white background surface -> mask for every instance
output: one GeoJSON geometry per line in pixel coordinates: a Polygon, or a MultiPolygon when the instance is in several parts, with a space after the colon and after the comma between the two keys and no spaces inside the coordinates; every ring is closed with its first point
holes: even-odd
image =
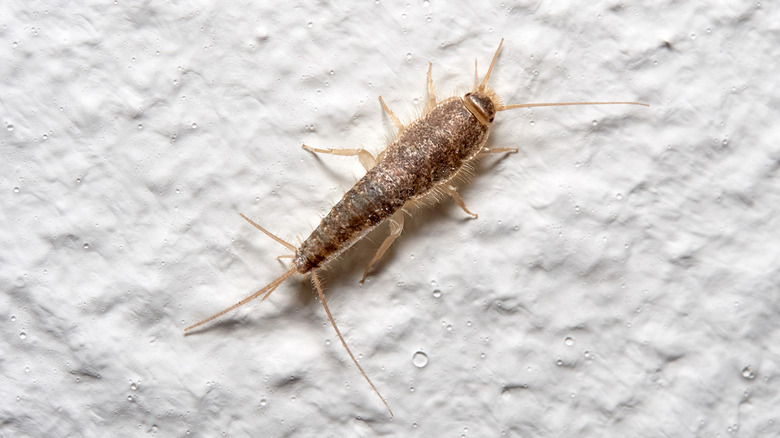
{"type": "Polygon", "coordinates": [[[384,1],[290,7],[287,3],[119,2],[4,3],[0,6],[1,150],[0,305],[0,435],[7,436],[496,436],[775,436],[779,434],[778,221],[780,155],[777,80],[779,14],[773,2],[587,2],[507,2],[489,4],[431,1],[402,4],[384,1]],[[425,96],[425,71],[430,60],[439,98],[471,87],[475,56],[482,75],[501,37],[507,39],[490,83],[507,103],[584,100],[640,100],[653,106],[541,108],[500,113],[490,138],[492,147],[521,147],[520,154],[485,159],[461,196],[480,219],[472,220],[449,200],[408,220],[403,235],[363,286],[356,281],[386,232],[382,226],[325,273],[329,304],[354,351],[395,412],[392,420],[341,348],[308,282],[288,281],[265,302],[248,305],[186,338],[182,328],[233,303],[284,272],[274,257],[286,251],[239,218],[239,211],[294,242],[305,237],[362,172],[356,159],[309,155],[299,145],[382,148],[393,129],[376,99],[379,94],[407,121],[425,96]],[[425,367],[412,363],[417,350],[428,355],[425,367]]]}

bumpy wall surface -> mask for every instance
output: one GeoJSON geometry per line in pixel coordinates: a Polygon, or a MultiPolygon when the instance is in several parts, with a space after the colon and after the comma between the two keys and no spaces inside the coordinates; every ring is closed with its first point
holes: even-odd
{"type": "Polygon", "coordinates": [[[778,436],[779,414],[780,142],[777,61],[780,57],[777,5],[772,2],[591,2],[568,5],[561,2],[357,2],[294,7],[287,2],[7,2],[0,4],[0,219],[0,436],[89,436],[549,436],[778,436]],[[239,300],[285,272],[287,250],[241,220],[238,211],[297,244],[364,171],[354,157],[313,156],[299,147],[363,147],[378,153],[394,132],[376,97],[381,95],[405,122],[413,119],[425,97],[425,72],[430,61],[439,98],[465,92],[473,83],[475,57],[482,76],[501,38],[506,40],[490,83],[507,103],[638,99],[651,105],[520,109],[499,114],[488,145],[520,148],[520,153],[486,157],[459,187],[466,205],[480,217],[473,220],[450,200],[415,213],[400,238],[362,286],[357,279],[388,231],[385,224],[324,272],[329,305],[355,354],[395,412],[393,420],[342,349],[308,281],[290,280],[264,302],[254,302],[185,337],[182,328],[239,300]]]}

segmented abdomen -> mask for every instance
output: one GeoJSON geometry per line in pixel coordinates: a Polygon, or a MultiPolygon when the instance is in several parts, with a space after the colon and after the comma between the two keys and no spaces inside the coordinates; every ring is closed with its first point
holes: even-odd
{"type": "Polygon", "coordinates": [[[425,195],[438,184],[448,180],[462,168],[463,164],[474,157],[486,142],[488,130],[465,107],[460,98],[456,97],[441,102],[426,115],[407,127],[396,142],[388,146],[384,158],[347,192],[296,251],[294,262],[299,273],[305,273],[319,267],[350,246],[362,236],[398,210],[408,201],[425,195]]]}

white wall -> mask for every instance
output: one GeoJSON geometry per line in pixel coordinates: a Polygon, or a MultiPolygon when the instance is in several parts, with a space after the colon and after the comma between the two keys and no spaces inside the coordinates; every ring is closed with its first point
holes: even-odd
{"type": "Polygon", "coordinates": [[[0,349],[0,436],[366,436],[373,435],[416,436],[772,436],[778,434],[778,279],[780,255],[776,62],[780,57],[776,4],[732,1],[697,7],[693,2],[614,3],[508,2],[479,6],[474,2],[360,2],[293,7],[283,2],[64,2],[47,6],[12,0],[0,5],[0,129],[2,221],[0,228],[0,349]],[[353,249],[325,274],[330,306],[356,355],[396,413],[392,419],[345,354],[307,282],[289,281],[263,303],[254,302],[185,338],[182,328],[235,302],[284,272],[274,257],[286,251],[239,218],[240,211],[293,242],[305,236],[363,172],[356,159],[312,156],[299,146],[382,148],[394,128],[376,100],[379,94],[407,121],[425,96],[425,71],[430,60],[440,98],[471,87],[475,56],[483,73],[501,38],[506,40],[490,83],[507,103],[639,99],[652,107],[620,106],[541,108],[500,113],[490,145],[521,148],[520,154],[485,159],[461,194],[480,219],[472,220],[449,200],[406,221],[405,233],[363,286],[358,283],[363,267],[384,237],[384,227],[353,249]],[[422,369],[412,363],[417,350],[429,357],[422,369]]]}

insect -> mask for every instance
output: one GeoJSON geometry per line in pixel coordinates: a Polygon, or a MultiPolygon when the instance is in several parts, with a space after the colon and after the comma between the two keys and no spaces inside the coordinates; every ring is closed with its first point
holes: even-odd
{"type": "Polygon", "coordinates": [[[398,130],[398,138],[376,157],[363,149],[320,149],[302,145],[303,149],[315,153],[357,157],[367,172],[342,198],[321,221],[317,228],[297,247],[276,236],[242,214],[242,218],[293,253],[291,267],[283,274],[256,292],[230,307],[186,328],[188,331],[211,321],[259,297],[264,301],[280,285],[295,274],[309,275],[329,320],[342,344],[355,365],[392,416],[390,406],[357,361],[340,332],[325,299],[319,271],[383,221],[389,221],[390,232],[366,267],[361,282],[401,233],[404,225],[404,215],[408,208],[425,199],[449,197],[466,213],[476,218],[477,214],[470,211],[452,184],[453,179],[470,168],[469,164],[484,154],[517,152],[517,148],[485,148],[491,126],[497,113],[512,109],[548,106],[609,104],[648,105],[637,102],[588,102],[542,103],[504,105],[496,92],[487,85],[503,42],[502,38],[482,81],[478,82],[476,60],[474,88],[463,97],[455,96],[440,101],[436,99],[429,62],[427,77],[428,98],[421,117],[405,127],[379,96],[380,104],[398,130]]]}

